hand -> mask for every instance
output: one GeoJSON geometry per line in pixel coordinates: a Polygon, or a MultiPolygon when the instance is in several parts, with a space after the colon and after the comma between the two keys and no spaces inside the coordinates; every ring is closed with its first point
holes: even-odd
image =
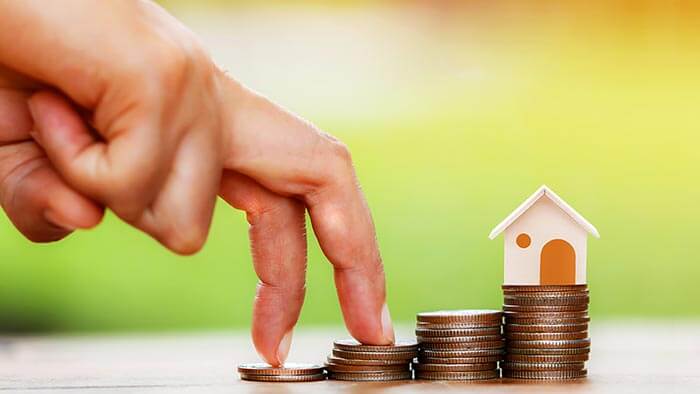
{"type": "Polygon", "coordinates": [[[395,340],[385,299],[384,274],[369,210],[358,185],[348,150],[343,144],[225,76],[215,68],[188,31],[158,7],[146,2],[98,2],[73,0],[71,5],[40,2],[0,3],[0,61],[61,93],[40,89],[30,100],[37,139],[60,174],[75,190],[111,208],[126,221],[154,236],[169,248],[182,253],[196,252],[206,238],[216,191],[232,205],[247,212],[255,267],[260,280],[254,310],[252,340],[264,359],[275,366],[285,361],[293,330],[303,302],[306,258],[305,209],[310,213],[313,228],[324,252],[334,266],[337,289],[346,324],[352,335],[363,343],[387,344],[395,340]],[[27,25],[35,27],[18,40],[12,33],[27,25]],[[61,31],[61,40],[55,40],[56,32],[61,31]]]}
{"type": "Polygon", "coordinates": [[[154,237],[174,251],[185,254],[197,252],[206,238],[220,181],[222,161],[219,88],[214,65],[190,32],[158,6],[150,2],[70,0],[61,2],[26,1],[18,2],[0,2],[0,61],[6,66],[51,89],[39,87],[28,101],[34,122],[35,137],[63,179],[77,191],[111,209],[124,220],[154,237]]]}

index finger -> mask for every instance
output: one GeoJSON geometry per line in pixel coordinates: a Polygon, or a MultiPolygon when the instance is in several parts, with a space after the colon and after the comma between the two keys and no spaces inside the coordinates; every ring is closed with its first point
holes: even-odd
{"type": "Polygon", "coordinates": [[[386,301],[385,277],[370,211],[358,183],[348,150],[343,144],[266,99],[244,88],[233,81],[229,81],[225,91],[228,101],[233,104],[231,112],[225,114],[224,126],[227,143],[225,150],[226,168],[245,174],[276,193],[302,197],[310,214],[314,231],[324,253],[333,265],[337,292],[346,325],[353,337],[363,343],[380,345],[394,343],[394,333],[386,301]]]}

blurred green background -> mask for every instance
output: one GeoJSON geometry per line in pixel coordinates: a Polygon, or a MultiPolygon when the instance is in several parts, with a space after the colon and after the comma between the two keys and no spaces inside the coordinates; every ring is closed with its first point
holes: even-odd
{"type": "MultiPolygon", "coordinates": [[[[698,152],[700,140],[700,58],[697,22],[700,7],[691,3],[603,1],[584,2],[341,2],[329,7],[328,2],[196,2],[164,2],[165,6],[199,35],[219,64],[239,79],[319,125],[349,144],[375,219],[387,273],[389,304],[396,321],[411,322],[417,311],[440,308],[500,307],[503,241],[486,239],[489,230],[541,184],[546,183],[597,226],[603,238],[589,241],[588,274],[594,318],[699,316],[700,260],[692,248],[697,244],[700,194],[698,152]]],[[[80,331],[210,329],[243,327],[249,324],[256,279],[251,265],[244,215],[220,203],[205,250],[193,257],[177,257],[109,214],[100,227],[51,245],[34,245],[23,239],[4,216],[0,217],[0,331],[80,331]]],[[[300,325],[343,324],[333,288],[331,268],[310,237],[308,291],[300,325]]]]}

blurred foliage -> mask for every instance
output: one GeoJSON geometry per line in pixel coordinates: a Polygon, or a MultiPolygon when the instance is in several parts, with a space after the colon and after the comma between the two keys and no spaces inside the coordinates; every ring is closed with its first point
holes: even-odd
{"type": "MultiPolygon", "coordinates": [[[[498,307],[501,301],[502,240],[488,241],[489,230],[541,184],[545,182],[598,227],[603,238],[589,241],[589,281],[592,297],[591,313],[597,318],[627,316],[698,316],[694,301],[700,297],[700,263],[691,248],[696,244],[696,222],[700,215],[698,173],[700,61],[695,34],[687,35],[695,10],[672,10],[642,18],[636,10],[615,9],[601,19],[585,19],[593,14],[557,9],[528,16],[485,10],[451,19],[458,27],[416,27],[414,19],[390,22],[398,16],[392,13],[378,24],[407,24],[415,35],[403,38],[411,52],[392,53],[394,66],[373,74],[370,85],[356,66],[331,57],[323,64],[339,64],[323,81],[351,81],[346,95],[332,96],[323,82],[300,87],[290,78],[279,88],[264,86],[273,97],[304,96],[305,100],[288,104],[349,144],[375,219],[387,273],[390,306],[395,320],[411,322],[416,312],[428,309],[498,307]],[[326,111],[329,100],[343,110],[326,111]]],[[[23,239],[3,216],[0,220],[0,330],[31,331],[147,330],[233,327],[248,325],[256,280],[250,261],[245,216],[220,203],[206,248],[194,257],[177,257],[109,215],[100,227],[51,245],[34,245],[23,239]]],[[[335,296],[330,268],[311,237],[307,297],[301,324],[342,324],[335,296]]],[[[272,54],[249,52],[250,66],[236,64],[244,80],[255,81],[254,69],[272,54]]],[[[213,18],[197,22],[175,5],[175,13],[206,34],[213,18]]],[[[298,71],[291,62],[272,62],[270,74],[298,71]]],[[[377,36],[362,36],[358,46],[364,51],[377,36]]],[[[317,69],[295,78],[320,81],[317,69]]],[[[380,49],[367,56],[373,61],[387,55],[380,49]]],[[[223,56],[214,44],[214,56],[223,56]]]]}

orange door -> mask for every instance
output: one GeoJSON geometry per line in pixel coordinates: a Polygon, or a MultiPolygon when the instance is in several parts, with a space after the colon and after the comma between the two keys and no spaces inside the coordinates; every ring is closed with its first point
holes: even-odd
{"type": "Polygon", "coordinates": [[[559,239],[548,241],[542,248],[540,259],[540,285],[547,285],[575,284],[576,270],[576,257],[574,248],[566,241],[559,239]]]}

